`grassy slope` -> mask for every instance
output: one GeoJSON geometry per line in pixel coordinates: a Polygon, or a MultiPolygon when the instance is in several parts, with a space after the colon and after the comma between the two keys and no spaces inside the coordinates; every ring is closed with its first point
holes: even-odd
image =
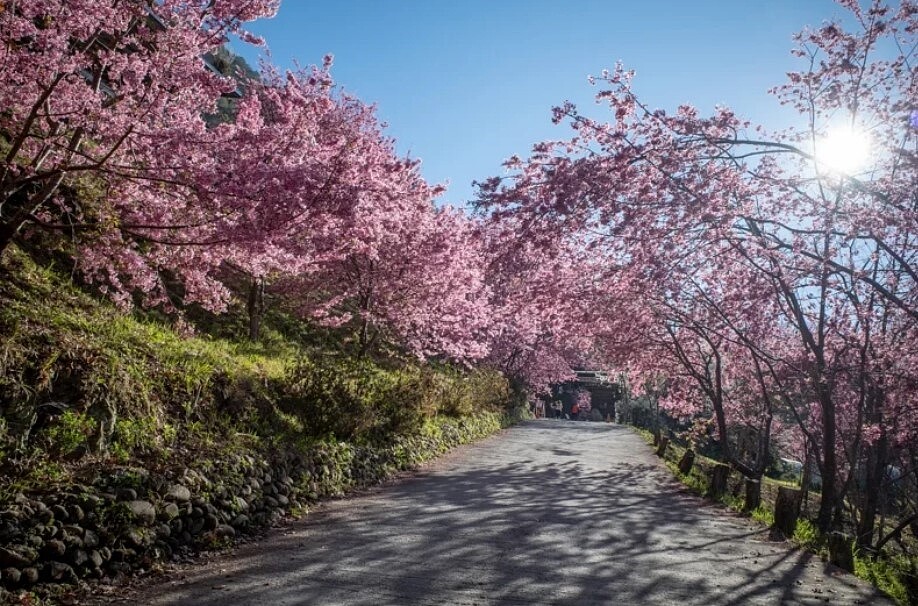
{"type": "MultiPolygon", "coordinates": [[[[0,473],[0,502],[16,492],[86,479],[103,467],[138,465],[153,469],[247,449],[264,450],[275,446],[314,442],[334,432],[351,441],[383,440],[397,433],[416,430],[442,412],[462,415],[483,408],[495,409],[509,397],[502,379],[490,373],[463,374],[451,369],[412,365],[385,365],[337,356],[302,356],[302,341],[285,337],[278,327],[293,333],[289,317],[265,326],[266,337],[258,343],[204,334],[191,338],[184,337],[151,315],[125,313],[74,286],[67,275],[38,265],[19,250],[7,253],[0,268],[0,473]],[[57,412],[60,407],[40,406],[59,401],[66,412],[48,417],[35,411],[57,412]]],[[[227,319],[213,334],[226,334],[227,319]]]]}

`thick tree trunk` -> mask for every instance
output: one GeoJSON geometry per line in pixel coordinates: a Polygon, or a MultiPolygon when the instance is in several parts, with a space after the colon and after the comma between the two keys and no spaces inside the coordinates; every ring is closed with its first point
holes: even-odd
{"type": "Polygon", "coordinates": [[[820,504],[816,522],[818,529],[824,533],[828,532],[832,529],[833,516],[839,497],[837,493],[837,460],[835,448],[836,444],[836,413],[833,399],[828,386],[823,383],[819,386],[822,415],[823,444],[822,489],[820,504]]]}
{"type": "Polygon", "coordinates": [[[12,242],[20,227],[19,225],[14,225],[11,223],[0,224],[0,257],[2,257],[8,247],[12,242]]]}
{"type": "Polygon", "coordinates": [[[263,278],[252,278],[249,290],[247,308],[249,323],[249,339],[256,342],[260,337],[260,329],[263,317],[265,304],[264,299],[265,283],[263,278]]]}
{"type": "Polygon", "coordinates": [[[858,524],[856,541],[859,548],[864,549],[871,548],[875,532],[876,518],[879,504],[882,496],[883,482],[887,461],[887,438],[884,433],[874,444],[866,445],[867,457],[863,507],[860,520],[858,524]]]}
{"type": "Polygon", "coordinates": [[[669,442],[669,438],[666,436],[661,436],[658,447],[656,452],[657,456],[661,457],[665,457],[665,455],[669,442]]]}

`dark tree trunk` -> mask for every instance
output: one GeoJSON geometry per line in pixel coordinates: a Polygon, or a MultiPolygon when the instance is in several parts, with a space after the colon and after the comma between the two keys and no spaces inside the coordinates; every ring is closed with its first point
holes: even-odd
{"type": "Polygon", "coordinates": [[[0,224],[0,256],[1,258],[5,251],[12,242],[13,239],[18,231],[18,226],[14,225],[11,223],[0,224]]]}
{"type": "Polygon", "coordinates": [[[839,497],[837,489],[837,460],[835,448],[836,444],[836,412],[829,386],[823,383],[819,387],[819,393],[822,415],[822,424],[823,438],[822,449],[823,453],[822,480],[822,492],[816,521],[818,529],[824,533],[828,532],[832,529],[833,516],[839,497]]]}
{"type": "Polygon", "coordinates": [[[661,436],[658,447],[656,452],[657,456],[661,457],[665,457],[665,455],[669,442],[669,438],[666,436],[661,436]]]}
{"type": "Polygon", "coordinates": [[[875,530],[877,511],[882,496],[884,476],[887,462],[888,440],[884,433],[875,443],[866,446],[867,456],[864,500],[860,520],[858,524],[856,541],[859,548],[868,550],[872,546],[875,530]]]}
{"type": "Polygon", "coordinates": [[[260,330],[264,312],[265,304],[264,299],[265,285],[264,278],[252,278],[249,290],[247,308],[249,323],[249,339],[256,342],[260,337],[260,330]]]}

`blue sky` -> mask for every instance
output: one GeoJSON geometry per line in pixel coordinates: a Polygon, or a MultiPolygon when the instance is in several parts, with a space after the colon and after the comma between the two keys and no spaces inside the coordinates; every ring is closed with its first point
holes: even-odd
{"type": "MultiPolygon", "coordinates": [[[[684,102],[707,110],[724,103],[751,120],[778,128],[792,119],[766,91],[783,80],[785,72],[803,67],[790,55],[792,33],[843,14],[832,0],[449,0],[283,0],[278,17],[253,23],[250,29],[266,38],[273,62],[283,67],[319,63],[327,52],[335,55],[333,74],[337,83],[366,102],[374,103],[402,153],[421,158],[423,175],[431,182],[451,182],[443,201],[460,205],[473,196],[472,181],[501,173],[501,162],[514,153],[524,156],[533,142],[567,137],[569,129],[551,124],[550,109],[568,98],[592,115],[603,115],[591,98],[596,91],[586,79],[621,60],[627,69],[636,69],[635,90],[649,105],[671,109],[684,102]]],[[[234,48],[255,65],[259,54],[237,44],[234,48]]]]}

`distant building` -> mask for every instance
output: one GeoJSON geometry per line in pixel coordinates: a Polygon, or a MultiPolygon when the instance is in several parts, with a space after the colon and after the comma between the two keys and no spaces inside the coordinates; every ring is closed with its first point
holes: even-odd
{"type": "Polygon", "coordinates": [[[590,395],[590,408],[598,413],[602,419],[615,419],[615,403],[620,399],[621,395],[620,387],[617,383],[610,380],[606,372],[600,370],[574,369],[577,379],[558,384],[552,386],[552,398],[561,401],[563,414],[570,415],[579,391],[587,391],[590,395]]]}

